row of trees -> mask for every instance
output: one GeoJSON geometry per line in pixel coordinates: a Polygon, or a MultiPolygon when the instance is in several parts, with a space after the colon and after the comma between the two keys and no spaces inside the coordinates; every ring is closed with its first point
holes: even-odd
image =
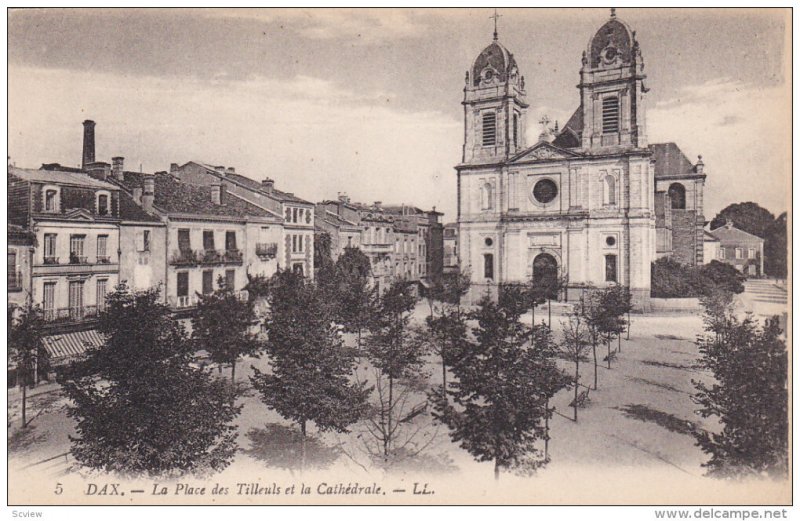
{"type": "Polygon", "coordinates": [[[693,381],[697,391],[692,400],[700,406],[699,413],[703,417],[716,419],[719,427],[710,431],[701,429],[695,431],[697,445],[711,457],[704,465],[712,476],[739,477],[767,476],[785,478],[788,474],[788,354],[777,317],[772,317],[760,326],[751,315],[739,320],[733,312],[733,296],[730,292],[720,289],[702,298],[706,334],[698,338],[697,343],[701,356],[698,365],[714,376],[710,382],[693,381]]]}
{"type": "MultiPolygon", "coordinates": [[[[398,281],[379,296],[368,286],[368,263],[362,253],[352,249],[312,282],[295,273],[280,271],[269,280],[251,279],[249,286],[250,299],[244,300],[222,283],[215,293],[201,296],[190,336],[160,301],[158,289],[135,293],[121,285],[110,295],[97,327],[107,341],[63,372],[59,378],[71,403],[67,413],[77,421],[72,453],[83,466],[131,474],[174,474],[218,471],[228,465],[236,450],[234,420],[241,410],[235,378],[237,362],[244,357],[266,356],[270,362],[267,373],[253,367],[249,380],[266,406],[297,425],[302,435],[302,460],[309,423],[321,431],[347,432],[357,423],[365,451],[378,463],[387,466],[423,451],[431,441],[419,429],[432,406],[434,419],[449,428],[452,438],[480,461],[494,461],[496,474],[505,468],[528,472],[548,462],[550,399],[568,385],[576,386],[575,416],[577,420],[578,364],[585,359],[585,349],[593,346],[596,372],[598,341],[620,333],[626,292],[614,288],[583,300],[575,318],[579,331],[559,346],[547,324],[524,326],[520,319],[537,301],[534,287],[502,286],[498,304],[486,297],[475,310],[464,312],[460,301],[469,286],[467,276],[457,275],[436,281],[430,293],[431,311],[422,330],[410,326],[416,299],[409,283],[398,281]],[[424,362],[431,352],[442,361],[442,386],[430,391],[424,362]],[[359,356],[368,358],[373,372],[370,386],[355,372],[359,356]],[[205,365],[206,360],[231,367],[231,382],[216,377],[205,365]],[[577,362],[574,378],[566,376],[556,365],[558,355],[577,362]],[[261,295],[267,300],[269,310],[261,323],[256,319],[255,304],[261,295]],[[343,330],[357,334],[357,349],[347,348],[341,336],[343,330]],[[537,440],[544,440],[544,453],[533,447],[537,440]],[[570,344],[579,346],[576,355],[570,355],[570,344]],[[368,334],[362,347],[362,331],[368,334]]],[[[12,345],[36,345],[28,326],[14,329],[20,340],[12,345]]]]}

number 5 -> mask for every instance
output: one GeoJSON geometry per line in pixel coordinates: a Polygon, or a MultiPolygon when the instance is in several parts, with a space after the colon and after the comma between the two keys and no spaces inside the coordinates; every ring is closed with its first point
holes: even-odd
{"type": "Polygon", "coordinates": [[[56,485],[55,492],[56,495],[60,495],[63,491],[62,485],[61,483],[57,483],[56,485]]]}

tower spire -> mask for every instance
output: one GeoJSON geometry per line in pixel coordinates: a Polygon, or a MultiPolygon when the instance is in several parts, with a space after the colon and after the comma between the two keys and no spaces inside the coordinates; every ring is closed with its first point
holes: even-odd
{"type": "Polygon", "coordinates": [[[498,40],[497,22],[500,17],[503,16],[497,13],[497,9],[495,9],[494,14],[494,15],[490,17],[490,19],[494,19],[494,27],[493,40],[496,41],[498,40]]]}

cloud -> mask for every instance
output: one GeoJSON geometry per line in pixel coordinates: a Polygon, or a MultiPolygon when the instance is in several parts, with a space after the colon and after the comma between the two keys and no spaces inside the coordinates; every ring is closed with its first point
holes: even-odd
{"type": "Polygon", "coordinates": [[[456,182],[452,167],[460,157],[460,122],[435,111],[411,111],[395,108],[391,94],[376,92],[358,92],[319,78],[300,76],[284,80],[256,76],[246,81],[170,79],[10,66],[9,75],[9,152],[17,165],[36,167],[43,162],[56,161],[73,166],[80,161],[82,119],[96,120],[98,161],[118,154],[126,157],[126,168],[135,169],[141,163],[145,171],[167,170],[170,163],[198,159],[234,167],[241,173],[257,179],[268,176],[275,178],[278,187],[313,201],[335,196],[336,192],[348,191],[354,200],[412,203],[422,207],[435,206],[455,216],[456,182]]]}
{"type": "Polygon", "coordinates": [[[785,86],[762,87],[727,78],[722,78],[682,88],[676,97],[659,102],[648,113],[648,136],[651,143],[675,141],[693,162],[702,154],[707,174],[705,196],[705,217],[710,218],[730,202],[755,201],[774,212],[784,211],[788,206],[788,185],[790,178],[791,126],[788,91],[785,86]]]}
{"type": "Polygon", "coordinates": [[[233,18],[270,23],[276,23],[306,38],[317,40],[330,40],[349,39],[354,44],[374,44],[389,40],[421,37],[427,30],[428,26],[418,21],[412,10],[388,9],[301,9],[281,10],[247,9],[221,10],[213,9],[205,11],[206,16],[224,18],[233,18]]]}

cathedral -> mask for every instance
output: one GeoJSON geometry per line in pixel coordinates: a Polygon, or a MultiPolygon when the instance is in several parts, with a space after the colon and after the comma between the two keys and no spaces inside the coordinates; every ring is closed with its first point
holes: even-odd
{"type": "Polygon", "coordinates": [[[528,104],[524,78],[512,54],[498,40],[496,28],[493,41],[480,53],[466,74],[464,93],[464,142],[461,162],[456,166],[458,181],[459,260],[472,276],[471,302],[496,290],[498,284],[530,281],[542,277],[561,277],[568,285],[559,298],[576,299],[584,289],[620,284],[630,287],[636,309],[648,309],[652,262],[665,255],[685,264],[703,264],[703,191],[705,176],[701,157],[693,164],[674,143],[648,144],[645,99],[648,91],[642,54],[635,32],[612,11],[610,17],[592,37],[581,59],[578,107],[563,128],[545,129],[534,144],[529,145],[525,133],[528,104]]]}

